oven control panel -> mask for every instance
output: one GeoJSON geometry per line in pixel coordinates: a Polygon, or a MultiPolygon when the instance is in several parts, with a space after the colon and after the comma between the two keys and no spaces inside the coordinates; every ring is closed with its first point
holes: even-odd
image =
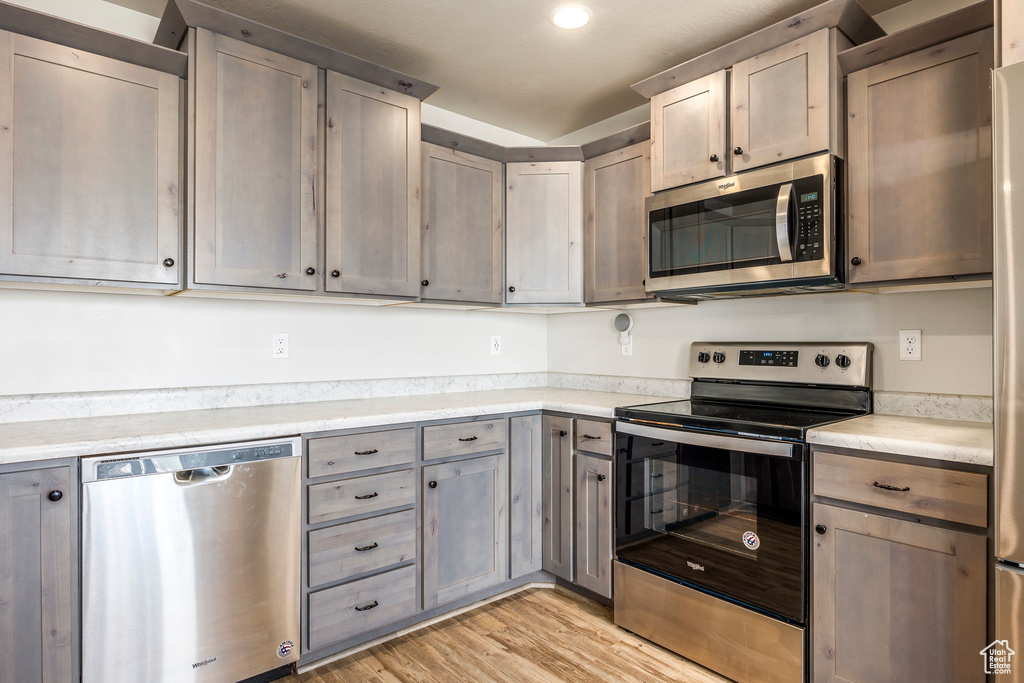
{"type": "Polygon", "coordinates": [[[871,387],[873,345],[869,343],[790,343],[696,342],[691,345],[690,358],[690,374],[692,378],[740,381],[761,381],[865,387],[871,387]]]}

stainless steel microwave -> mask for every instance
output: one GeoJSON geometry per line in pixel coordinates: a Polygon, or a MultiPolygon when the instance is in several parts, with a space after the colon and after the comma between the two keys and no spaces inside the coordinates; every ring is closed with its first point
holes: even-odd
{"type": "Polygon", "coordinates": [[[837,159],[826,154],[660,193],[646,199],[648,250],[646,289],[662,298],[681,300],[804,292],[843,288],[837,225],[837,159]]]}

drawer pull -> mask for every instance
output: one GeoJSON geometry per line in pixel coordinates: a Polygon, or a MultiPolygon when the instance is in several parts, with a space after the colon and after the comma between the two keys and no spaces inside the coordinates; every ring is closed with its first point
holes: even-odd
{"type": "Polygon", "coordinates": [[[652,511],[650,514],[654,515],[663,513],[664,512],[664,508],[660,508],[660,509],[652,511]]]}
{"type": "Polygon", "coordinates": [[[477,436],[474,436],[466,438],[461,438],[457,439],[461,442],[470,442],[475,441],[479,438],[477,436]]]}
{"type": "Polygon", "coordinates": [[[378,449],[370,449],[372,450],[362,451],[355,451],[354,454],[357,455],[361,456],[372,455],[378,453],[378,449]]]}
{"type": "Polygon", "coordinates": [[[584,434],[582,439],[589,440],[601,440],[602,436],[594,436],[586,434],[584,434]]]}
{"type": "Polygon", "coordinates": [[[880,482],[874,481],[873,486],[884,490],[898,492],[906,492],[910,491],[910,487],[896,487],[879,483],[880,482]]]}
{"type": "Polygon", "coordinates": [[[365,500],[374,498],[378,496],[378,492],[374,492],[374,493],[366,495],[357,495],[356,494],[355,499],[360,500],[365,500]]]}
{"type": "Polygon", "coordinates": [[[652,480],[653,479],[658,479],[663,477],[665,475],[662,473],[653,473],[650,475],[652,480]]]}
{"type": "Polygon", "coordinates": [[[355,551],[362,552],[372,550],[378,547],[378,543],[375,542],[370,545],[365,546],[361,546],[354,547],[355,551]]]}
{"type": "Polygon", "coordinates": [[[657,442],[652,442],[652,447],[657,447],[665,445],[665,441],[655,441],[657,442]]]}
{"type": "Polygon", "coordinates": [[[361,607],[355,607],[355,610],[361,612],[371,610],[379,605],[378,601],[374,600],[371,604],[365,605],[361,607]]]}

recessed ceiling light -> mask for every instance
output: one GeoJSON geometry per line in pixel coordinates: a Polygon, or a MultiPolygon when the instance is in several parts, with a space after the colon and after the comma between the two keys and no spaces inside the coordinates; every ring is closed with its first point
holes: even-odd
{"type": "Polygon", "coordinates": [[[559,28],[568,29],[576,29],[586,25],[592,16],[591,10],[584,5],[574,4],[559,6],[552,13],[550,18],[552,23],[559,28]]]}

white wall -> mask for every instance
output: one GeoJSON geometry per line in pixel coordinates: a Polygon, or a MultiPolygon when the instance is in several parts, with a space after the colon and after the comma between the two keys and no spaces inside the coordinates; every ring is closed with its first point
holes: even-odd
{"type": "Polygon", "coordinates": [[[553,315],[548,322],[548,371],[670,378],[688,378],[688,348],[693,341],[827,341],[834,340],[865,341],[875,343],[875,387],[879,390],[992,395],[992,298],[990,288],[953,291],[875,295],[854,292],[708,302],[697,305],[629,311],[635,318],[633,357],[622,357],[612,322],[617,312],[581,315],[553,315]],[[922,362],[898,361],[898,330],[922,329],[922,362]]]}
{"type": "Polygon", "coordinates": [[[355,306],[315,303],[206,299],[94,293],[0,290],[0,359],[0,395],[260,383],[544,371],[546,367],[547,338],[545,316],[471,311],[355,306]],[[272,334],[289,333],[289,359],[271,359],[272,334]],[[503,354],[492,357],[488,347],[491,335],[502,335],[503,354]]]}

